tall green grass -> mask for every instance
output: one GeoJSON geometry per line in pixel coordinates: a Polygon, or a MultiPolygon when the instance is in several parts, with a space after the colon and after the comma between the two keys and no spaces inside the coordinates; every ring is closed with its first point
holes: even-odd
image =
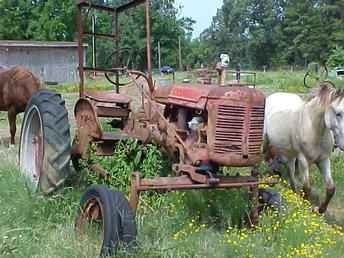
{"type": "MultiPolygon", "coordinates": [[[[344,190],[343,156],[336,153],[332,159],[332,173],[337,186],[337,191],[330,205],[328,212],[325,217],[312,212],[310,204],[290,191],[283,179],[275,188],[283,194],[286,206],[278,212],[267,210],[261,214],[259,225],[255,229],[246,228],[244,221],[248,208],[248,198],[246,189],[237,190],[176,192],[161,194],[146,193],[142,196],[136,219],[138,227],[138,244],[133,250],[119,249],[118,257],[238,257],[343,257],[344,249],[343,229],[335,225],[344,226],[344,208],[343,204],[344,190]]],[[[26,180],[20,176],[16,162],[17,150],[0,147],[0,257],[97,257],[99,248],[94,244],[96,236],[88,235],[79,236],[74,230],[74,221],[77,211],[80,196],[89,184],[99,183],[108,185],[113,189],[128,193],[129,174],[134,170],[139,170],[146,176],[166,174],[169,161],[152,145],[140,146],[134,141],[118,144],[113,157],[94,157],[94,162],[99,163],[112,174],[110,181],[106,181],[84,170],[80,175],[84,178],[81,185],[62,189],[51,196],[43,196],[30,192],[26,186],[26,180]]],[[[303,73],[280,72],[257,73],[257,85],[270,92],[281,91],[305,92],[303,86],[303,73]]],[[[312,168],[311,175],[314,195],[318,197],[324,194],[322,178],[316,168],[312,168]]],[[[77,85],[58,86],[56,90],[67,92],[77,91],[77,85]]],[[[96,81],[94,88],[103,90],[104,81],[96,81]]],[[[176,80],[182,80],[188,74],[179,74],[176,80]]],[[[2,120],[1,127],[7,124],[2,120]]]]}
{"type": "MultiPolygon", "coordinates": [[[[328,225],[324,217],[312,212],[310,205],[288,189],[282,179],[276,187],[282,194],[286,204],[279,212],[269,209],[261,214],[259,224],[255,229],[247,228],[243,222],[247,209],[247,191],[230,190],[208,191],[175,192],[156,195],[147,194],[142,196],[136,219],[138,227],[138,245],[132,250],[120,249],[117,257],[236,257],[342,257],[344,250],[344,240],[341,227],[328,225]]],[[[47,197],[31,193],[25,185],[25,181],[20,175],[16,165],[16,150],[0,147],[1,166],[0,181],[0,204],[1,208],[0,225],[0,257],[97,257],[99,246],[94,245],[95,236],[87,235],[80,236],[74,232],[74,220],[77,210],[79,198],[86,185],[82,185],[78,188],[65,188],[51,196],[47,197]]],[[[121,172],[120,167],[113,169],[113,160],[99,158],[98,161],[113,174],[112,187],[117,189],[122,187],[115,184],[121,172]]],[[[162,157],[154,150],[144,145],[141,158],[155,162],[162,157]]],[[[114,159],[119,159],[126,167],[141,166],[142,162],[134,162],[135,159],[117,155],[114,159]]],[[[131,142],[130,149],[124,145],[117,148],[117,153],[129,154],[130,150],[143,148],[131,142]]],[[[148,173],[160,173],[157,168],[162,166],[148,163],[146,169],[155,168],[148,173]]],[[[334,158],[334,166],[337,170],[344,161],[340,158],[334,158]]],[[[338,172],[334,173],[336,179],[342,177],[338,172]]],[[[91,176],[88,180],[101,180],[91,176]]],[[[123,185],[123,192],[127,189],[123,185]]],[[[343,180],[337,184],[343,184],[343,180]]]]}

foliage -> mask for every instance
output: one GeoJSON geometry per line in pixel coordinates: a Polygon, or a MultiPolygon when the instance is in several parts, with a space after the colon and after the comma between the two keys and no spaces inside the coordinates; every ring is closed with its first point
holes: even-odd
{"type": "MultiPolygon", "coordinates": [[[[311,212],[310,205],[288,189],[282,179],[276,187],[282,194],[287,204],[279,213],[272,210],[267,210],[261,215],[259,225],[252,229],[237,224],[237,220],[232,219],[241,214],[231,213],[239,206],[246,205],[242,198],[240,193],[235,190],[231,191],[195,192],[182,192],[168,193],[161,196],[164,200],[157,209],[152,209],[146,203],[141,202],[136,219],[138,226],[138,244],[133,250],[121,249],[117,256],[124,257],[256,257],[341,257],[343,252],[343,235],[341,227],[327,224],[324,217],[316,213],[311,212]]],[[[2,161],[0,180],[0,201],[2,209],[0,220],[0,257],[96,257],[98,248],[95,244],[95,236],[85,234],[81,237],[74,232],[74,220],[80,195],[84,188],[79,189],[67,188],[49,197],[30,193],[26,187],[23,179],[19,175],[14,160],[7,157],[15,157],[15,150],[10,151],[1,149],[0,153],[2,161]]],[[[342,158],[334,158],[335,168],[339,170],[334,176],[341,174],[342,158]]],[[[341,204],[342,195],[337,199],[341,204]]]]}
{"type": "MultiPolygon", "coordinates": [[[[180,7],[175,7],[175,0],[151,0],[151,16],[152,52],[153,66],[158,67],[158,41],[161,46],[161,65],[170,65],[177,68],[178,62],[178,43],[181,39],[183,63],[196,67],[202,64],[212,64],[218,60],[220,53],[228,53],[231,57],[231,64],[234,68],[239,62],[243,68],[257,68],[282,66],[287,64],[292,65],[306,66],[308,62],[317,62],[323,64],[330,58],[331,50],[344,44],[343,17],[344,2],[340,0],[241,0],[226,0],[213,18],[212,24],[196,39],[191,38],[194,21],[190,18],[180,16],[180,7]]],[[[71,41],[75,39],[75,0],[63,0],[59,1],[49,0],[21,1],[17,0],[1,0],[0,5],[0,39],[52,40],[66,40],[71,41]]],[[[142,70],[146,69],[143,12],[143,8],[137,8],[122,15],[118,19],[122,27],[119,45],[120,49],[127,48],[119,56],[119,63],[142,70]]],[[[99,66],[112,66],[111,61],[113,42],[105,39],[98,39],[97,62],[99,66]]],[[[95,11],[89,14],[87,21],[89,31],[91,22],[90,17],[94,14],[97,18],[96,28],[100,32],[113,32],[112,19],[106,12],[95,11]]],[[[116,5],[126,2],[123,0],[92,0],[98,3],[116,5]]],[[[88,63],[92,61],[91,47],[87,50],[88,63]]],[[[85,41],[91,46],[91,36],[85,41]]]]}
{"type": "Polygon", "coordinates": [[[151,144],[142,145],[136,140],[130,139],[121,141],[116,145],[113,156],[107,156],[103,157],[95,155],[93,149],[91,155],[91,160],[87,163],[100,164],[103,168],[107,170],[110,176],[105,179],[89,171],[85,168],[86,177],[89,184],[105,184],[116,190],[128,193],[129,189],[132,171],[138,171],[145,177],[153,177],[159,175],[163,168],[163,163],[162,156],[157,147],[151,144]]]}
{"type": "Polygon", "coordinates": [[[332,50],[330,55],[327,61],[327,65],[330,67],[344,66],[344,49],[343,47],[339,47],[337,46],[336,48],[332,50]]]}
{"type": "MultiPolygon", "coordinates": [[[[45,40],[72,41],[76,39],[75,16],[75,0],[60,0],[62,1],[48,0],[22,1],[4,0],[0,2],[0,39],[7,40],[45,40]]],[[[180,38],[185,50],[186,54],[189,50],[188,46],[191,39],[193,20],[187,17],[179,17],[179,9],[174,6],[174,0],[153,0],[151,3],[151,14],[152,50],[153,64],[157,66],[157,49],[158,41],[161,41],[161,55],[162,63],[171,65],[176,67],[177,63],[178,39],[180,38]]],[[[127,48],[127,51],[119,53],[120,63],[126,65],[128,61],[130,66],[144,70],[146,65],[145,62],[146,45],[144,31],[143,8],[136,8],[119,16],[119,23],[121,27],[119,47],[121,49],[127,48]]],[[[114,32],[112,18],[107,12],[93,11],[95,12],[89,12],[85,21],[87,30],[91,31],[91,16],[96,15],[96,31],[106,33],[114,32]]],[[[111,57],[114,46],[113,42],[103,38],[99,38],[97,42],[97,66],[111,66],[111,57]]],[[[129,1],[121,0],[111,0],[107,1],[99,0],[91,0],[95,3],[105,4],[115,6],[129,1]]],[[[88,63],[92,61],[91,55],[92,47],[87,48],[87,57],[88,63]]],[[[85,39],[89,46],[92,46],[91,37],[85,39]]]]}
{"type": "Polygon", "coordinates": [[[214,18],[211,26],[202,33],[201,38],[211,50],[207,57],[209,61],[218,57],[219,53],[226,52],[231,56],[233,66],[239,63],[243,66],[261,68],[265,66],[291,64],[302,65],[312,61],[324,64],[333,48],[337,45],[343,45],[344,38],[343,33],[343,1],[330,1],[324,0],[306,1],[290,0],[286,1],[278,0],[265,0],[261,1],[253,0],[246,0],[242,1],[224,1],[222,7],[214,18]]]}
{"type": "Polygon", "coordinates": [[[49,0],[22,1],[18,0],[4,0],[0,2],[0,39],[6,39],[17,40],[21,39],[32,40],[65,40],[72,41],[74,38],[74,32],[75,28],[74,23],[74,8],[70,8],[75,4],[75,0],[63,0],[59,1],[49,0]]]}

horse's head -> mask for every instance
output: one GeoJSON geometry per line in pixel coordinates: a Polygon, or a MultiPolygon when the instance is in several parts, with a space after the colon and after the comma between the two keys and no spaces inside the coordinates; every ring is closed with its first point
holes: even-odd
{"type": "Polygon", "coordinates": [[[337,147],[344,151],[344,91],[342,90],[337,90],[332,92],[330,100],[325,111],[325,121],[326,127],[330,129],[332,131],[334,138],[335,143],[337,147]]]}

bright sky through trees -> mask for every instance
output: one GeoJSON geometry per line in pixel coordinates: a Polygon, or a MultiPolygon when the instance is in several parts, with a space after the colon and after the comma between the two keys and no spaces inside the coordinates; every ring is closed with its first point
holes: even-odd
{"type": "Polygon", "coordinates": [[[194,26],[194,31],[193,36],[196,37],[204,30],[210,26],[212,19],[212,17],[216,15],[217,9],[221,7],[223,0],[176,0],[176,6],[182,5],[183,7],[181,15],[183,16],[190,17],[196,21],[196,23],[194,26]]]}

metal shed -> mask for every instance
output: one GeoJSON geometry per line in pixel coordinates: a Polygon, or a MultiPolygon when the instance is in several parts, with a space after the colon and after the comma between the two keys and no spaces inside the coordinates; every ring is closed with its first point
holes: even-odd
{"type": "MultiPolygon", "coordinates": [[[[11,67],[17,65],[21,65],[29,69],[44,82],[58,83],[78,81],[79,78],[77,69],[78,65],[78,59],[77,42],[64,42],[42,41],[24,41],[0,40],[0,65],[11,67]]],[[[87,47],[86,43],[83,47],[87,47]]]]}

